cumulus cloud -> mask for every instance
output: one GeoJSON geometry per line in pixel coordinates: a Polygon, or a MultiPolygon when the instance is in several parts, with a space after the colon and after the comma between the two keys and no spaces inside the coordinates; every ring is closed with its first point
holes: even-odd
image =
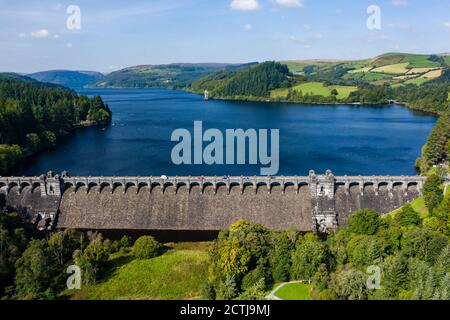
{"type": "Polygon", "coordinates": [[[245,24],[243,27],[245,31],[249,31],[253,29],[253,25],[249,24],[245,24]]]}
{"type": "Polygon", "coordinates": [[[256,10],[260,7],[259,4],[258,0],[233,0],[230,5],[233,10],[242,10],[247,11],[256,10]]]}
{"type": "Polygon", "coordinates": [[[46,29],[39,29],[41,30],[37,30],[33,31],[30,33],[32,37],[39,38],[45,38],[49,36],[50,34],[48,30],[46,29]]]}
{"type": "Polygon", "coordinates": [[[279,5],[289,7],[303,7],[304,5],[304,0],[275,0],[275,2],[279,5]]]}
{"type": "Polygon", "coordinates": [[[18,37],[21,38],[22,38],[26,37],[26,33],[21,32],[21,33],[18,34],[18,37]]]}

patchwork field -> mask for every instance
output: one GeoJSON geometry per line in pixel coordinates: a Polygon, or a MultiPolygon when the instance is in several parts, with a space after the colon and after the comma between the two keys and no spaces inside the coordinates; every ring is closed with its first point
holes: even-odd
{"type": "MultiPolygon", "coordinates": [[[[337,98],[342,99],[348,98],[351,92],[356,91],[358,87],[348,86],[339,86],[335,85],[331,86],[327,86],[321,82],[307,82],[295,86],[291,89],[299,92],[301,91],[305,96],[306,94],[313,95],[318,95],[327,97],[331,95],[332,90],[336,89],[338,93],[337,98]]],[[[286,98],[288,93],[288,89],[284,88],[282,89],[276,89],[271,92],[271,98],[286,98]]]]}
{"type": "Polygon", "coordinates": [[[409,62],[405,63],[402,63],[389,65],[381,67],[376,68],[372,70],[372,72],[379,73],[398,74],[404,74],[408,72],[410,70],[406,68],[409,66],[409,62]]]}

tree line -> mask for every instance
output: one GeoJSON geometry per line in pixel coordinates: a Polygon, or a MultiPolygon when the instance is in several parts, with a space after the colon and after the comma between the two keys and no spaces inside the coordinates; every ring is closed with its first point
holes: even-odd
{"type": "Polygon", "coordinates": [[[84,233],[69,229],[48,234],[38,233],[25,227],[20,216],[14,212],[0,214],[0,298],[18,300],[50,300],[63,298],[63,292],[67,289],[68,267],[74,265],[80,268],[80,285],[90,285],[95,283],[104,276],[108,266],[107,262],[111,254],[118,252],[129,252],[137,259],[148,259],[157,256],[163,252],[163,247],[150,236],[143,236],[137,239],[133,244],[130,237],[124,236],[119,240],[112,241],[103,237],[100,233],[92,232],[84,233]]]}
{"type": "Polygon", "coordinates": [[[1,75],[0,80],[0,175],[4,173],[25,155],[37,152],[41,150],[55,146],[59,138],[67,134],[77,126],[85,123],[100,124],[105,125],[111,121],[111,111],[98,95],[90,100],[87,96],[78,95],[73,91],[63,87],[45,84],[25,78],[1,75]]]}
{"type": "Polygon", "coordinates": [[[338,229],[336,233],[322,239],[313,233],[302,234],[296,230],[272,231],[260,225],[239,221],[220,233],[211,250],[210,257],[211,261],[208,279],[203,288],[203,297],[209,299],[262,299],[274,283],[293,281],[304,281],[311,284],[311,298],[321,300],[412,299],[437,300],[450,300],[450,195],[444,198],[440,177],[432,176],[426,181],[424,189],[425,198],[430,214],[423,217],[408,204],[397,213],[383,217],[375,211],[367,209],[355,212],[349,218],[349,225],[338,229]],[[368,267],[380,268],[380,275],[379,287],[368,286],[368,267]]]}

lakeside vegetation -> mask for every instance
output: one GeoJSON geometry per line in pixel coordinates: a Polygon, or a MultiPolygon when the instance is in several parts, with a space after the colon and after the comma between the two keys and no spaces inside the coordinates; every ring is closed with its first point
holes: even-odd
{"type": "Polygon", "coordinates": [[[6,74],[0,74],[0,175],[4,174],[20,160],[24,157],[55,146],[60,138],[66,135],[78,126],[92,124],[107,125],[111,119],[111,112],[108,106],[104,104],[101,98],[97,96],[90,99],[85,96],[79,95],[73,91],[63,87],[41,83],[29,78],[6,74]]]}
{"type": "Polygon", "coordinates": [[[294,284],[290,284],[280,293],[286,298],[308,299],[308,290],[312,299],[323,300],[377,300],[381,299],[408,300],[448,300],[450,296],[450,219],[450,196],[443,197],[440,181],[434,177],[428,179],[425,188],[424,197],[430,213],[422,216],[408,204],[394,215],[381,216],[372,210],[360,210],[350,216],[348,227],[338,229],[336,233],[329,236],[324,241],[313,234],[301,234],[294,230],[278,232],[271,231],[261,226],[239,221],[226,230],[222,231],[215,243],[211,254],[212,261],[206,286],[209,298],[226,299],[262,299],[275,282],[300,281],[311,282],[311,286],[294,284]],[[381,272],[380,287],[376,290],[371,290],[367,287],[368,271],[369,266],[379,267],[381,272]]]}

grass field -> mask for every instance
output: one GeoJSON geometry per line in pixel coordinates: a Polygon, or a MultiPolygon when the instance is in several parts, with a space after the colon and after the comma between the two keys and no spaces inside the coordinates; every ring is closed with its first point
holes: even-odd
{"type": "Polygon", "coordinates": [[[422,85],[422,84],[427,82],[431,80],[427,78],[414,78],[416,79],[411,79],[404,82],[404,84],[411,84],[422,85]]]}
{"type": "Polygon", "coordinates": [[[355,73],[366,73],[370,71],[373,67],[369,66],[370,67],[365,67],[353,70],[348,71],[348,73],[352,74],[355,73]]]}
{"type": "Polygon", "coordinates": [[[440,77],[442,74],[442,69],[436,69],[438,70],[433,70],[426,73],[421,76],[421,78],[432,79],[440,77]]]}
{"type": "MultiPolygon", "coordinates": [[[[424,198],[423,197],[419,197],[411,202],[410,204],[415,211],[419,213],[422,218],[427,216],[428,214],[428,210],[425,204],[424,198]]],[[[394,216],[403,209],[401,208],[400,208],[396,210],[388,214],[388,215],[392,215],[394,216]]]]}
{"type": "Polygon", "coordinates": [[[110,259],[105,277],[97,285],[85,286],[80,290],[64,291],[62,297],[78,300],[90,300],[94,299],[105,300],[127,300],[131,299],[146,300],[162,299],[166,300],[177,299],[201,299],[200,290],[207,276],[208,260],[207,243],[188,243],[186,244],[172,244],[167,252],[156,258],[144,260],[136,260],[131,254],[123,253],[114,254],[110,259]]]}
{"type": "MultiPolygon", "coordinates": [[[[356,91],[358,87],[348,86],[326,86],[321,82],[307,82],[293,87],[292,89],[298,91],[302,91],[303,95],[307,94],[325,96],[325,97],[330,96],[333,89],[336,89],[338,92],[337,99],[343,99],[348,98],[351,92],[356,91]]],[[[288,89],[284,88],[282,89],[278,89],[271,91],[271,98],[286,98],[288,93],[288,89]]]]}
{"type": "Polygon", "coordinates": [[[372,72],[378,73],[397,74],[404,74],[410,70],[406,68],[409,66],[409,62],[405,62],[407,63],[402,63],[389,65],[373,69],[372,72]]]}
{"type": "Polygon", "coordinates": [[[415,68],[435,68],[441,66],[436,62],[428,60],[429,56],[425,55],[424,55],[405,54],[405,58],[402,60],[407,61],[410,63],[410,67],[415,68]]]}
{"type": "Polygon", "coordinates": [[[310,285],[298,283],[290,283],[292,284],[287,284],[285,285],[277,291],[275,293],[276,296],[284,300],[311,300],[311,294],[310,296],[311,290],[310,285]]]}

